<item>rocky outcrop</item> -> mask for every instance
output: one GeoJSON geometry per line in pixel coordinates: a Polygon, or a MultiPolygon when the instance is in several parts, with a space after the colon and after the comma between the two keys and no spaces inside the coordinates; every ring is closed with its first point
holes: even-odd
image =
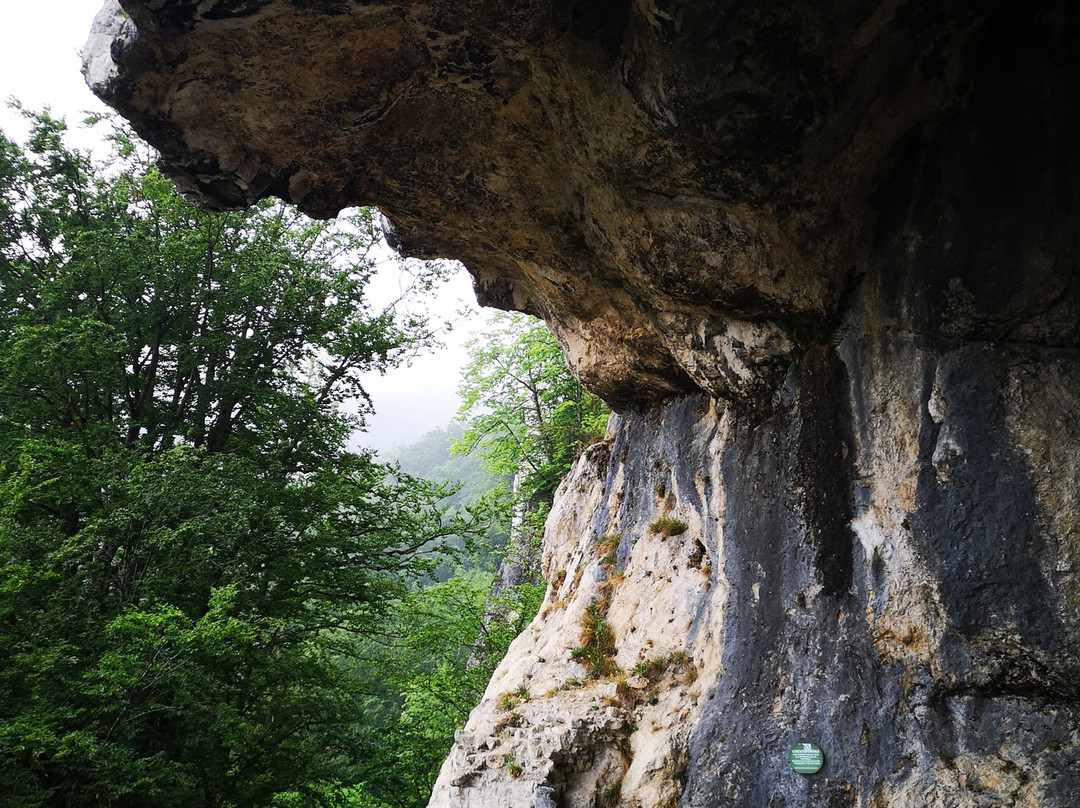
{"type": "MultiPolygon", "coordinates": [[[[392,218],[401,247],[414,254],[458,257],[471,268],[482,303],[538,313],[554,326],[578,375],[619,407],[699,389],[726,396],[768,393],[796,354],[834,325],[842,297],[867,269],[867,243],[874,231],[873,195],[918,127],[962,103],[972,89],[973,63],[987,46],[983,10],[959,4],[943,28],[929,10],[863,2],[838,5],[674,2],[524,2],[402,3],[124,0],[103,10],[87,52],[89,82],[161,150],[168,171],[190,195],[214,206],[237,206],[271,193],[284,196],[315,215],[331,215],[347,204],[376,203],[392,218]]],[[[1052,18],[1045,36],[1069,37],[1052,18]]]]}
{"type": "Polygon", "coordinates": [[[720,458],[731,420],[714,401],[692,397],[645,416],[628,416],[610,427],[606,440],[588,449],[560,491],[548,521],[543,567],[550,585],[538,618],[517,638],[464,731],[460,733],[433,794],[432,805],[549,805],[592,805],[619,792],[625,805],[675,805],[685,786],[692,730],[700,719],[710,689],[722,673],[723,618],[728,596],[723,572],[715,567],[722,530],[712,514],[723,512],[720,458]]]}
{"type": "Polygon", "coordinates": [[[605,440],[580,459],[548,522],[545,571],[551,586],[538,619],[517,639],[443,768],[432,806],[590,806],[614,804],[637,808],[743,806],[1072,806],[1080,793],[1080,631],[1077,584],[1080,376],[1074,357],[1023,349],[963,348],[938,358],[909,343],[870,347],[865,331],[853,329],[835,351],[811,351],[785,384],[777,408],[762,420],[693,396],[650,411],[618,416],[605,440]],[[612,671],[593,679],[580,651],[595,603],[612,630],[612,671]],[[788,768],[787,751],[801,741],[818,744],[827,758],[821,774],[803,777],[788,768]],[[866,366],[884,369],[856,385],[851,371],[866,366]],[[681,532],[665,537],[665,517],[681,532]]]}
{"type": "Polygon", "coordinates": [[[86,53],[89,82],[163,152],[164,165],[185,191],[209,205],[236,206],[276,193],[321,216],[353,203],[379,204],[408,252],[464,259],[482,302],[544,315],[581,378],[621,410],[605,442],[587,451],[556,503],[544,537],[548,598],[535,623],[518,639],[448,759],[432,802],[441,806],[978,806],[1070,806],[1080,803],[1080,155],[1080,15],[1068,2],[694,2],[360,2],[124,0],[103,10],[86,53]],[[792,743],[816,742],[826,753],[821,773],[803,777],[787,767],[792,743]]]}

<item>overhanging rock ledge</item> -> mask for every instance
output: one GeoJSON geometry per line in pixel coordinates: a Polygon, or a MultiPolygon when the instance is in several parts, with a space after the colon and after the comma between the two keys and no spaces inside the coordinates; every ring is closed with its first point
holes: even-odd
{"type": "Polygon", "coordinates": [[[835,326],[840,301],[867,271],[867,252],[875,222],[873,196],[918,128],[961,104],[972,88],[975,53],[985,46],[985,15],[958,7],[943,28],[876,4],[603,3],[373,3],[270,0],[183,2],[125,0],[103,8],[87,49],[86,74],[95,91],[122,112],[162,153],[166,169],[188,194],[211,206],[232,207],[275,193],[322,217],[354,204],[377,204],[389,215],[410,253],[459,257],[473,273],[482,303],[540,314],[554,326],[578,375],[619,407],[698,389],[736,397],[767,393],[800,349],[835,326]]]}

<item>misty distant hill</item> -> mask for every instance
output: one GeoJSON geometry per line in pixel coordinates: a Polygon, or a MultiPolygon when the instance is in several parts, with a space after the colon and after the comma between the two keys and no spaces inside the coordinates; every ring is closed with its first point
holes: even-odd
{"type": "Polygon", "coordinates": [[[362,446],[373,449],[385,455],[394,448],[411,445],[431,430],[445,426],[455,419],[459,403],[456,392],[448,390],[419,392],[379,392],[372,395],[375,413],[369,417],[367,430],[354,436],[350,443],[352,447],[362,446]]]}

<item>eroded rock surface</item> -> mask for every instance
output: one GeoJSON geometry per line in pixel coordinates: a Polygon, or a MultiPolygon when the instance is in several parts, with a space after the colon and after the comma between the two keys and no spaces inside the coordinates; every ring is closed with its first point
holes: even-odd
{"type": "Polygon", "coordinates": [[[658,412],[613,423],[606,440],[588,449],[561,490],[547,525],[543,571],[551,584],[538,618],[514,643],[446,762],[432,800],[432,805],[539,805],[550,796],[554,805],[591,806],[618,792],[625,805],[676,805],[685,785],[692,731],[699,722],[709,687],[722,673],[723,610],[728,599],[725,577],[714,561],[720,557],[721,525],[707,514],[723,512],[720,449],[729,436],[729,418],[709,399],[685,399],[658,412]],[[584,627],[599,622],[608,627],[614,642],[608,649],[584,634],[584,627]],[[660,530],[662,515],[677,525],[660,530]]]}
{"type": "Polygon", "coordinates": [[[625,412],[576,468],[547,525],[545,559],[550,592],[538,620],[518,639],[448,759],[432,802],[439,806],[806,806],[880,808],[1006,805],[1066,808],[1080,804],[1080,155],[1080,11],[1061,2],[694,2],[360,2],[122,0],[103,9],[87,51],[87,80],[163,152],[165,169],[204,204],[233,207],[276,193],[321,216],[351,204],[379,204],[409,252],[461,258],[473,273],[481,302],[544,315],[582,380],[625,412]],[[825,750],[826,766],[811,778],[792,773],[785,756],[794,741],[815,741],[825,750]],[[610,642],[590,658],[588,627],[607,627],[610,642]],[[651,528],[662,516],[686,524],[683,532],[651,528]]]}
{"type": "MultiPolygon", "coordinates": [[[[871,197],[918,126],[961,104],[972,89],[972,64],[984,44],[985,13],[974,3],[951,10],[948,27],[934,26],[932,11],[882,4],[631,2],[414,3],[298,2],[290,0],[176,2],[126,0],[103,9],[87,52],[90,83],[162,151],[167,170],[188,193],[213,206],[236,206],[275,193],[320,216],[357,203],[376,203],[391,217],[403,248],[417,254],[459,257],[473,272],[482,302],[540,314],[554,326],[578,374],[617,405],[640,404],[699,388],[727,396],[766,393],[800,348],[829,330],[844,294],[866,269],[866,246],[875,226],[871,197]]],[[[1047,37],[1068,37],[1059,20],[1049,19],[1047,37]]]]}
{"type": "Polygon", "coordinates": [[[1074,356],[965,348],[938,358],[902,340],[875,359],[892,370],[855,384],[851,372],[869,360],[867,332],[852,328],[832,358],[826,349],[809,353],[785,385],[777,409],[761,421],[705,398],[681,399],[647,413],[618,416],[606,441],[589,449],[562,490],[547,526],[545,573],[551,585],[539,617],[515,642],[444,766],[432,806],[602,806],[617,788],[617,804],[634,808],[804,805],[942,808],[1009,805],[1067,808],[1080,796],[1080,588],[1076,581],[1080,428],[1080,377],[1074,356]],[[579,657],[590,606],[599,603],[613,632],[615,671],[593,679],[579,657]],[[825,749],[826,764],[820,774],[805,778],[788,769],[787,750],[804,741],[825,749]],[[655,529],[665,517],[685,522],[685,531],[666,537],[655,529]]]}

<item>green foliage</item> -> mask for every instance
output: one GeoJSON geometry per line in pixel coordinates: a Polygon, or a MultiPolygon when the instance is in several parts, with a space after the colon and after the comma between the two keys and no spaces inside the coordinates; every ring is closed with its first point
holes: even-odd
{"type": "MultiPolygon", "coordinates": [[[[305,806],[341,803],[341,785],[363,781],[372,723],[372,670],[358,662],[369,639],[413,608],[413,583],[431,575],[454,537],[485,534],[492,508],[443,512],[445,486],[420,480],[341,447],[358,420],[341,414],[338,403],[363,394],[360,374],[398,362],[429,336],[424,320],[369,310],[363,294],[373,266],[366,257],[379,237],[371,211],[359,211],[344,224],[313,223],[286,206],[266,202],[246,212],[214,214],[187,205],[154,168],[139,161],[140,145],[119,131],[116,163],[105,172],[63,146],[63,124],[41,115],[25,150],[0,135],[0,559],[0,792],[5,806],[305,806]]],[[[394,695],[418,756],[434,733],[447,738],[439,688],[459,693],[461,670],[434,665],[423,688],[416,684],[394,695]]]]}
{"type": "MultiPolygon", "coordinates": [[[[509,480],[496,476],[486,469],[478,456],[452,453],[452,446],[464,436],[464,426],[458,422],[430,431],[408,446],[398,447],[388,457],[407,474],[449,486],[448,495],[442,502],[450,512],[463,511],[479,502],[487,502],[504,517],[493,521],[489,534],[472,548],[470,563],[485,569],[495,569],[506,548],[510,518],[509,480]]],[[[437,572],[438,580],[446,580],[453,572],[452,567],[442,567],[437,572]]]]}
{"type": "Polygon", "coordinates": [[[454,730],[460,728],[480,698],[506,648],[504,644],[484,654],[477,649],[488,648],[487,597],[492,575],[474,570],[460,573],[446,582],[412,592],[398,604],[379,637],[366,638],[358,645],[359,669],[365,681],[368,720],[362,730],[362,773],[360,786],[347,793],[352,806],[426,806],[440,766],[450,748],[454,730]]]}
{"type": "Polygon", "coordinates": [[[587,606],[581,622],[580,646],[572,650],[571,656],[582,664],[593,679],[615,674],[619,670],[613,658],[616,650],[614,633],[606,619],[609,604],[606,600],[594,599],[587,606]]]}
{"type": "MultiPolygon", "coordinates": [[[[364,639],[360,670],[367,681],[367,706],[361,784],[341,794],[351,808],[396,808],[426,805],[442,762],[450,748],[454,731],[463,725],[511,643],[537,611],[545,593],[545,583],[528,575],[517,585],[492,587],[494,575],[488,572],[493,551],[506,544],[506,523],[500,521],[469,560],[466,568],[459,567],[447,582],[412,592],[390,610],[380,636],[364,639]]],[[[510,503],[502,495],[498,478],[477,467],[476,459],[466,456],[447,457],[447,437],[454,434],[455,424],[447,430],[437,430],[393,454],[403,469],[439,480],[466,480],[446,502],[466,507],[480,499],[508,516],[510,503]]],[[[516,542],[504,559],[505,565],[527,564],[537,544],[536,521],[542,521],[546,509],[525,516],[516,542]]],[[[519,713],[507,712],[503,726],[519,726],[525,719],[519,713]]],[[[508,695],[510,710],[528,696],[527,690],[508,695]]]]}
{"type": "Polygon", "coordinates": [[[531,697],[530,691],[523,685],[511,692],[502,694],[498,701],[498,708],[503,711],[512,711],[522,703],[530,701],[531,697]]]}
{"type": "Polygon", "coordinates": [[[437,428],[428,432],[408,446],[400,447],[389,453],[389,458],[408,474],[437,482],[452,484],[456,487],[454,494],[445,501],[449,504],[458,507],[463,507],[475,499],[485,495],[500,484],[510,482],[507,478],[496,475],[487,470],[478,456],[454,453],[453,446],[465,436],[465,426],[459,422],[453,422],[444,428],[437,428]]]}
{"type": "MultiPolygon", "coordinates": [[[[0,788],[5,806],[350,806],[357,808],[424,805],[450,743],[512,641],[538,610],[545,584],[531,573],[489,598],[491,547],[505,541],[505,503],[470,457],[445,455],[448,436],[480,447],[497,476],[524,470],[524,497],[532,501],[508,563],[532,565],[549,497],[581,447],[601,433],[608,411],[573,381],[549,332],[521,318],[508,318],[510,332],[477,348],[466,409],[476,416],[468,433],[439,435],[390,466],[342,447],[365,413],[347,418],[337,405],[364,396],[361,374],[399,362],[431,337],[424,318],[368,309],[363,293],[374,267],[368,257],[380,235],[371,210],[335,224],[310,222],[286,206],[267,202],[245,212],[214,214],[187,205],[146,159],[144,147],[123,131],[115,131],[116,160],[106,171],[63,146],[64,124],[40,115],[26,149],[0,136],[0,556],[0,788]]],[[[426,289],[440,276],[437,268],[419,270],[417,285],[426,289]]]]}
{"type": "Polygon", "coordinates": [[[657,534],[664,538],[682,534],[687,530],[688,526],[687,522],[681,518],[664,515],[655,519],[649,524],[648,529],[650,533],[657,534]]]}
{"type": "Polygon", "coordinates": [[[554,335],[540,321],[522,314],[502,314],[494,320],[500,328],[470,342],[470,362],[463,372],[461,416],[470,423],[456,450],[462,452],[478,450],[494,474],[510,477],[519,474],[521,498],[525,501],[548,502],[583,448],[603,436],[609,411],[600,399],[584,390],[569,370],[554,335]]]}
{"type": "Polygon", "coordinates": [[[605,787],[602,792],[602,800],[604,805],[611,806],[617,805],[621,797],[621,789],[622,781],[620,780],[605,787]]]}

